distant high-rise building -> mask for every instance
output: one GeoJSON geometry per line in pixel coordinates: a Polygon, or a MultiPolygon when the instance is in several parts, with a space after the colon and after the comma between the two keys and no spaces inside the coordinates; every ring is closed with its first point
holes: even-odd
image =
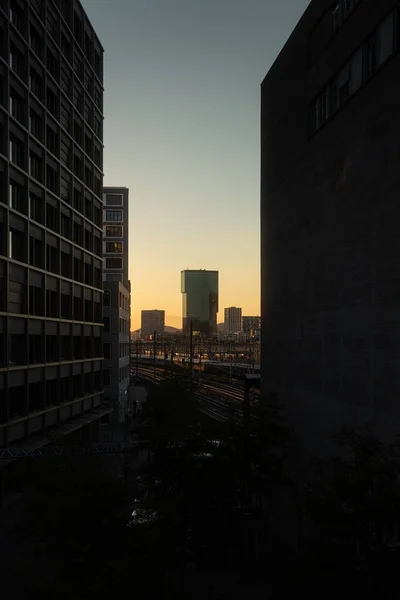
{"type": "MultiPolygon", "coordinates": [[[[66,434],[73,441],[98,439],[100,420],[108,410],[101,407],[103,394],[102,375],[102,200],[103,166],[102,113],[103,91],[103,48],[80,2],[6,1],[0,3],[0,447],[43,445],[52,441],[63,446],[66,434]]],[[[3,481],[4,469],[0,469],[0,503],[6,491],[7,477],[3,481]]]]}
{"type": "Polygon", "coordinates": [[[142,336],[146,336],[153,335],[155,330],[157,335],[164,334],[165,328],[165,310],[141,310],[141,332],[142,336]]]}
{"type": "Polygon", "coordinates": [[[182,327],[184,333],[190,332],[191,322],[194,331],[206,335],[216,334],[217,330],[218,296],[218,271],[198,270],[183,270],[181,273],[181,291],[183,295],[183,320],[182,327]]]}
{"type": "Polygon", "coordinates": [[[242,326],[243,332],[250,336],[254,336],[259,335],[261,327],[261,320],[260,316],[243,316],[242,321],[242,326]]]}
{"type": "Polygon", "coordinates": [[[235,333],[242,331],[242,309],[237,307],[229,307],[224,309],[224,332],[235,333]]]}
{"type": "Polygon", "coordinates": [[[130,341],[130,325],[131,293],[130,282],[128,278],[129,235],[128,218],[129,189],[125,187],[105,187],[103,191],[104,206],[103,215],[104,239],[103,243],[104,259],[103,281],[104,291],[104,330],[103,335],[104,357],[104,402],[114,410],[111,418],[112,434],[115,440],[118,435],[121,425],[125,424],[126,414],[129,410],[128,401],[130,341]]]}

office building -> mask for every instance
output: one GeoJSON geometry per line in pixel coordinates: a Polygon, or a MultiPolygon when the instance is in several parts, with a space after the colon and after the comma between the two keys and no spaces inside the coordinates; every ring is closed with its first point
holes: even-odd
{"type": "Polygon", "coordinates": [[[129,249],[128,245],[129,241],[128,234],[129,228],[128,224],[129,214],[129,190],[125,187],[105,187],[103,196],[104,200],[103,221],[103,231],[104,235],[103,244],[104,268],[105,281],[120,281],[128,289],[129,285],[128,281],[129,277],[129,249]]]}
{"type": "Polygon", "coordinates": [[[242,321],[242,327],[243,331],[247,336],[252,337],[259,336],[261,328],[261,318],[258,316],[243,316],[242,321]]]}
{"type": "Polygon", "coordinates": [[[189,333],[192,324],[194,332],[206,335],[212,335],[217,333],[218,293],[218,271],[198,270],[185,270],[181,272],[181,289],[183,301],[183,310],[182,308],[183,320],[182,327],[183,333],[189,333]]]}
{"type": "Polygon", "coordinates": [[[129,190],[125,187],[104,187],[103,200],[104,204],[103,211],[103,253],[104,319],[104,374],[104,401],[113,411],[110,417],[110,436],[114,440],[123,435],[126,417],[130,410],[130,405],[128,395],[129,377],[131,293],[130,282],[128,278],[129,254],[129,190]]]}
{"type": "Polygon", "coordinates": [[[228,333],[236,333],[242,331],[242,309],[235,307],[224,308],[224,331],[228,333]]]}
{"type": "Polygon", "coordinates": [[[98,438],[99,419],[107,412],[100,409],[102,398],[102,195],[103,49],[79,1],[59,2],[0,0],[0,15],[0,447],[48,444],[50,440],[63,444],[59,436],[72,434],[77,442],[98,438]]]}
{"type": "Polygon", "coordinates": [[[399,2],[395,0],[377,0],[349,1],[313,0],[308,7],[262,84],[261,137],[262,392],[276,391],[286,408],[286,415],[303,445],[313,451],[330,451],[332,435],[344,426],[371,425],[379,435],[389,436],[400,431],[400,327],[398,297],[400,277],[400,238],[398,234],[400,173],[397,160],[400,134],[400,104],[399,2]]]}
{"type": "Polygon", "coordinates": [[[161,310],[141,310],[141,335],[146,337],[154,334],[154,330],[158,336],[164,334],[165,328],[165,311],[161,310]]]}

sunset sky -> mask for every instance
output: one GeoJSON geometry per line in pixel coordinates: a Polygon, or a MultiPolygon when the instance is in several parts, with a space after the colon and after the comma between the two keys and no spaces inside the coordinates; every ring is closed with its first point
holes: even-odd
{"type": "Polygon", "coordinates": [[[220,282],[218,322],[223,322],[223,307],[234,305],[242,307],[244,315],[260,314],[259,258],[259,102],[261,82],[307,5],[309,0],[83,0],[83,5],[105,49],[104,156],[105,186],[127,186],[130,190],[130,275],[132,290],[132,329],[140,328],[140,309],[165,309],[166,324],[181,328],[180,270],[187,268],[218,269],[220,282]]]}

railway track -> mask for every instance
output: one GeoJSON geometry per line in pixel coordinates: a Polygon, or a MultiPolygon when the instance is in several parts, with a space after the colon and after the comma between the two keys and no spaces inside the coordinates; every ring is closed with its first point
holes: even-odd
{"type": "MultiPolygon", "coordinates": [[[[243,393],[236,389],[228,385],[217,382],[212,382],[208,383],[202,382],[198,390],[195,394],[199,401],[203,413],[221,422],[228,420],[231,416],[242,418],[244,413],[236,406],[243,402],[243,393]]],[[[142,377],[150,381],[158,383],[164,380],[164,369],[141,367],[138,370],[138,374],[142,377]]]]}

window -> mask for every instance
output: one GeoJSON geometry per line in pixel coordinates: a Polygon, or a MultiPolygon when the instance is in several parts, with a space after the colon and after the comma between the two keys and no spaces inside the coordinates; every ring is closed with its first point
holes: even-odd
{"type": "Polygon", "coordinates": [[[43,223],[43,200],[38,196],[31,192],[30,191],[29,198],[29,214],[30,218],[38,222],[43,223]]]}
{"type": "Polygon", "coordinates": [[[75,188],[74,189],[74,208],[80,212],[82,213],[83,211],[83,197],[82,192],[75,188]]]}
{"type": "Polygon", "coordinates": [[[106,221],[122,221],[122,211],[106,211],[106,221]]]}
{"type": "MultiPolygon", "coordinates": [[[[310,106],[310,128],[311,134],[315,133],[330,117],[346,103],[350,96],[354,94],[381,66],[393,53],[395,49],[395,11],[391,11],[365,43],[360,46],[339,72],[312,102],[310,106]]],[[[358,3],[351,0],[347,3],[343,0],[333,8],[336,15],[349,14],[358,3]]],[[[342,17],[338,16],[339,22],[342,17]]]]}
{"type": "Polygon", "coordinates": [[[106,237],[115,238],[121,238],[123,234],[123,227],[121,226],[106,226],[106,234],[105,232],[106,237]]]}
{"type": "Polygon", "coordinates": [[[103,301],[103,306],[106,307],[110,306],[110,290],[104,290],[103,301]]]}
{"type": "Polygon", "coordinates": [[[71,218],[65,214],[61,213],[61,235],[65,237],[66,238],[70,239],[71,235],[71,218]]]}
{"type": "Polygon", "coordinates": [[[104,369],[103,372],[103,385],[105,386],[109,386],[110,384],[110,370],[108,369],[104,369]]]}
{"type": "Polygon", "coordinates": [[[23,262],[24,260],[24,237],[25,237],[23,232],[16,229],[10,228],[9,237],[9,258],[17,260],[23,262]]]}
{"type": "Polygon", "coordinates": [[[377,33],[377,62],[379,66],[383,64],[385,60],[393,54],[394,50],[394,11],[392,11],[383,21],[378,28],[377,33]]]}
{"type": "Polygon", "coordinates": [[[58,154],[57,149],[57,132],[52,129],[51,127],[47,126],[46,145],[48,150],[54,154],[54,155],[58,154]]]}
{"type": "Polygon", "coordinates": [[[74,232],[74,242],[77,244],[82,246],[83,245],[82,240],[82,234],[83,230],[81,225],[75,222],[74,222],[73,226],[74,232]]]}
{"type": "Polygon", "coordinates": [[[29,264],[39,268],[43,268],[43,242],[33,236],[29,236],[29,264]]]}
{"type": "Polygon", "coordinates": [[[71,186],[70,181],[61,176],[60,181],[60,193],[61,197],[65,202],[69,204],[70,202],[70,190],[71,186]]]}
{"type": "Polygon", "coordinates": [[[46,101],[47,108],[52,115],[55,116],[57,115],[57,97],[55,93],[49,88],[47,90],[47,103],[46,101]]]}
{"type": "Polygon", "coordinates": [[[53,206],[47,202],[46,207],[46,227],[53,230],[53,231],[57,231],[57,209],[53,206]]]}
{"type": "Polygon", "coordinates": [[[10,206],[14,209],[20,212],[23,212],[23,187],[17,183],[11,180],[9,188],[10,196],[10,206]]]}
{"type": "Polygon", "coordinates": [[[12,89],[10,91],[10,114],[21,123],[23,121],[24,113],[24,102],[22,98],[12,89]]]}
{"type": "Polygon", "coordinates": [[[109,359],[110,357],[110,342],[109,344],[108,342],[103,344],[103,355],[105,359],[109,359]]]}
{"type": "Polygon", "coordinates": [[[38,139],[41,140],[42,136],[42,120],[40,116],[32,109],[30,110],[29,121],[29,130],[31,134],[32,135],[38,139]]]}
{"type": "Polygon", "coordinates": [[[47,165],[47,179],[46,183],[48,188],[53,192],[56,193],[57,191],[57,179],[58,179],[57,175],[57,171],[54,169],[49,165],[47,165]]]}
{"type": "Polygon", "coordinates": [[[71,52],[71,46],[69,42],[64,33],[62,33],[61,36],[61,49],[62,53],[69,63],[71,52]]]}
{"type": "Polygon", "coordinates": [[[10,21],[18,31],[22,32],[23,14],[19,6],[15,2],[11,2],[10,5],[10,12],[9,10],[10,17],[10,21]]]}
{"type": "Polygon", "coordinates": [[[23,77],[23,57],[16,47],[12,42],[10,48],[9,61],[10,67],[19,77],[23,77]]]}
{"type": "Polygon", "coordinates": [[[60,123],[65,130],[69,132],[70,128],[71,118],[71,111],[70,106],[63,102],[61,103],[60,112],[60,123]]]}
{"type": "Polygon", "coordinates": [[[39,98],[41,98],[42,94],[42,80],[38,73],[35,71],[33,67],[30,67],[30,75],[29,79],[30,89],[33,94],[39,98]]]}
{"type": "Polygon", "coordinates": [[[49,317],[57,318],[58,316],[58,296],[57,291],[48,289],[46,291],[46,316],[49,317]]]}
{"type": "Polygon", "coordinates": [[[109,317],[105,317],[103,318],[104,328],[104,333],[110,333],[110,319],[109,317]]]}
{"type": "Polygon", "coordinates": [[[84,246],[86,250],[92,251],[93,238],[92,235],[91,231],[90,231],[85,228],[85,234],[84,246]]]}
{"type": "Polygon", "coordinates": [[[106,258],[106,269],[122,269],[122,258],[106,258]]]}
{"type": "Polygon", "coordinates": [[[361,87],[363,78],[363,52],[361,47],[352,57],[350,63],[350,95],[354,93],[361,87]]]}
{"type": "Polygon", "coordinates": [[[41,51],[42,49],[42,37],[34,27],[35,26],[31,25],[29,31],[29,44],[34,53],[40,56],[41,51]]]}
{"type": "Polygon", "coordinates": [[[58,273],[58,253],[57,248],[49,244],[46,244],[46,260],[47,270],[54,273],[58,273]]]}
{"type": "Polygon", "coordinates": [[[106,253],[122,253],[123,249],[123,245],[122,242],[106,242],[106,253]]]}
{"type": "Polygon", "coordinates": [[[76,142],[80,145],[82,144],[82,128],[78,122],[74,121],[74,138],[76,142]]]}
{"type": "Polygon", "coordinates": [[[122,194],[106,194],[106,200],[105,204],[108,206],[122,206],[123,204],[123,198],[122,194]]]}
{"type": "Polygon", "coordinates": [[[47,49],[46,64],[48,72],[51,74],[54,79],[58,79],[57,59],[55,55],[49,50],[51,49],[47,49]]]}
{"type": "Polygon", "coordinates": [[[17,165],[23,169],[24,163],[24,147],[22,141],[12,135],[10,137],[9,152],[10,160],[17,165]]]}
{"type": "Polygon", "coordinates": [[[38,287],[34,285],[29,285],[29,314],[32,315],[39,316],[44,314],[43,297],[43,288],[38,287]]]}
{"type": "Polygon", "coordinates": [[[39,181],[43,180],[42,179],[42,159],[32,151],[30,151],[29,160],[29,172],[31,176],[39,181]]]}
{"type": "Polygon", "coordinates": [[[92,265],[85,261],[84,263],[84,267],[85,283],[88,285],[92,285],[93,283],[93,269],[92,265]]]}
{"type": "Polygon", "coordinates": [[[72,260],[71,255],[70,255],[63,251],[61,251],[61,275],[67,278],[71,278],[72,274],[72,260]]]}

